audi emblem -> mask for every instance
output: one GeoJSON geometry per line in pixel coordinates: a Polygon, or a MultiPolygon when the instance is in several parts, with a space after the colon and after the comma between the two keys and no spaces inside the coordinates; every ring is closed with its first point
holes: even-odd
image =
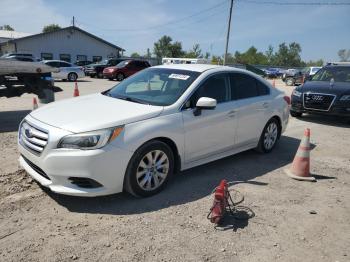
{"type": "Polygon", "coordinates": [[[324,97],[320,95],[312,95],[312,98],[311,96],[312,100],[317,101],[323,101],[324,97]]]}

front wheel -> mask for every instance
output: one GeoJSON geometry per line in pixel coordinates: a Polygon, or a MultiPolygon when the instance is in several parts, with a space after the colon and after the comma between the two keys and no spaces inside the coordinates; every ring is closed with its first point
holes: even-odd
{"type": "Polygon", "coordinates": [[[293,78],[287,78],[286,81],[286,85],[290,86],[294,86],[294,82],[293,78]]]}
{"type": "Polygon", "coordinates": [[[280,134],[280,129],[278,121],[274,118],[273,118],[269,120],[269,121],[266,125],[262,133],[260,138],[259,143],[256,149],[260,152],[263,153],[268,153],[272,151],[272,150],[275,146],[280,134]]]}
{"type": "Polygon", "coordinates": [[[173,174],[174,170],[174,156],[172,151],[168,145],[159,141],[150,141],[139,148],[134,154],[129,163],[125,176],[124,187],[126,191],[135,196],[146,197],[151,196],[161,191],[166,185],[168,181],[173,174]]]}

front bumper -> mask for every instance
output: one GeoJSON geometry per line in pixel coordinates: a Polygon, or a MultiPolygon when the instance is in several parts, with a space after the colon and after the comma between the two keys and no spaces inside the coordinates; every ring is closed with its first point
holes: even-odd
{"type": "Polygon", "coordinates": [[[95,76],[96,74],[96,70],[92,69],[85,69],[85,75],[88,76],[95,76]]]}
{"type": "Polygon", "coordinates": [[[292,95],[291,100],[291,106],[290,110],[294,112],[301,113],[321,114],[326,115],[337,116],[350,117],[350,103],[348,102],[342,102],[337,99],[334,102],[330,107],[329,110],[317,110],[313,109],[305,108],[303,103],[302,96],[300,98],[292,95]]]}
{"type": "Polygon", "coordinates": [[[50,135],[49,140],[47,145],[40,155],[33,154],[19,142],[20,161],[20,165],[37,181],[42,185],[57,193],[69,195],[84,196],[96,196],[105,195],[122,192],[123,188],[124,175],[129,161],[132,155],[132,152],[109,145],[101,149],[93,150],[85,150],[61,149],[55,148],[64,131],[39,123],[29,116],[25,119],[31,123],[38,125],[48,130],[50,135]],[[98,187],[88,187],[80,186],[73,182],[71,178],[96,181],[99,185],[98,187]]]}

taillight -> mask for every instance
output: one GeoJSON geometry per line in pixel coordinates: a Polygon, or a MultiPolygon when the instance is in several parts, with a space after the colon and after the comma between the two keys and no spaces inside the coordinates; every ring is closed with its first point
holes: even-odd
{"type": "Polygon", "coordinates": [[[291,104],[291,100],[289,96],[285,96],[283,97],[287,104],[290,105],[291,104]]]}

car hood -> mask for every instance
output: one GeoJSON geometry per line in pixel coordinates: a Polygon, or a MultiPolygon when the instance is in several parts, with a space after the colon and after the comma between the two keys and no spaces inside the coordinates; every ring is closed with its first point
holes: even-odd
{"type": "Polygon", "coordinates": [[[333,94],[338,95],[346,93],[350,93],[350,84],[345,82],[334,82],[333,86],[330,85],[330,82],[326,81],[306,81],[301,87],[302,92],[311,92],[322,93],[333,94]]]}
{"type": "Polygon", "coordinates": [[[106,128],[122,125],[151,118],[158,116],[163,111],[163,107],[136,103],[110,97],[98,93],[74,98],[52,103],[31,112],[30,115],[34,118],[49,125],[75,133],[91,131],[106,128]]]}

